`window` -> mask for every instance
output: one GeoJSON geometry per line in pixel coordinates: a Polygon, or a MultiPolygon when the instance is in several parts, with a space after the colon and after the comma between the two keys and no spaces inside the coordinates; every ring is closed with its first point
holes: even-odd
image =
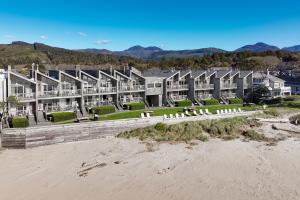
{"type": "Polygon", "coordinates": [[[147,88],[154,88],[154,83],[149,83],[148,85],[147,83],[147,88]]]}
{"type": "Polygon", "coordinates": [[[162,84],[160,83],[155,83],[155,87],[157,88],[161,88],[162,86],[162,84]]]}

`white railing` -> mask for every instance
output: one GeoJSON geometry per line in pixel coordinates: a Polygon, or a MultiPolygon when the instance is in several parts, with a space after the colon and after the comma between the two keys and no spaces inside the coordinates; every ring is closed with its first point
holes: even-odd
{"type": "Polygon", "coordinates": [[[83,94],[97,94],[98,93],[98,89],[96,88],[86,88],[84,89],[83,90],[83,94]]]}
{"type": "Polygon", "coordinates": [[[17,93],[11,95],[14,96],[18,99],[21,100],[31,99],[34,99],[36,95],[34,94],[36,93],[33,92],[29,93],[17,93]]]}
{"type": "Polygon", "coordinates": [[[236,93],[222,93],[221,96],[225,98],[229,98],[227,99],[232,98],[236,98],[236,96],[237,98],[236,93]]]}
{"type": "Polygon", "coordinates": [[[72,90],[62,90],[60,96],[74,96],[81,95],[81,90],[79,89],[74,89],[72,90]]]}
{"type": "Polygon", "coordinates": [[[280,88],[281,90],[281,92],[287,93],[291,93],[291,87],[290,87],[285,86],[280,88]]]}
{"type": "Polygon", "coordinates": [[[76,110],[76,106],[69,105],[63,106],[56,105],[52,105],[50,106],[46,106],[44,110],[47,112],[51,112],[62,111],[72,111],[76,110]]]}
{"type": "Polygon", "coordinates": [[[210,99],[214,96],[211,94],[199,94],[195,97],[197,98],[204,99],[210,99]]]}
{"type": "Polygon", "coordinates": [[[145,90],[145,85],[121,85],[123,86],[119,86],[118,89],[118,90],[122,92],[125,91],[134,91],[145,90]]]}
{"type": "Polygon", "coordinates": [[[237,88],[237,83],[223,83],[221,87],[224,88],[237,88]]]}
{"type": "Polygon", "coordinates": [[[59,96],[59,94],[58,90],[50,90],[52,91],[47,91],[39,92],[38,95],[40,97],[52,97],[59,96]]]}
{"type": "Polygon", "coordinates": [[[171,96],[170,98],[175,101],[181,100],[185,100],[189,98],[188,97],[187,95],[177,95],[175,96],[171,96]]]}
{"type": "Polygon", "coordinates": [[[122,97],[124,98],[120,98],[120,102],[124,104],[125,103],[133,103],[142,102],[143,100],[143,98],[141,97],[130,97],[132,98],[126,97],[122,97]]]}
{"type": "Polygon", "coordinates": [[[116,87],[100,87],[99,89],[98,87],[98,92],[101,93],[112,93],[116,92],[116,87]]]}
{"type": "Polygon", "coordinates": [[[181,85],[179,84],[176,84],[172,85],[167,85],[167,89],[173,89],[171,90],[178,89],[188,89],[188,87],[189,89],[188,84],[181,85]]]}
{"type": "Polygon", "coordinates": [[[196,86],[195,84],[195,89],[214,89],[214,84],[197,84],[196,86]]]}

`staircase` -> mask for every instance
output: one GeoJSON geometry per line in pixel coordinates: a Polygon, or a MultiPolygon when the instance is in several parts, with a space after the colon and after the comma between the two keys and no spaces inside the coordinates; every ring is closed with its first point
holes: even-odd
{"type": "Polygon", "coordinates": [[[36,117],[33,115],[29,115],[31,116],[28,116],[29,125],[32,126],[36,126],[37,125],[36,121],[36,117]]]}
{"type": "Polygon", "coordinates": [[[229,103],[227,99],[225,97],[221,96],[220,99],[225,105],[228,105],[229,103]]]}
{"type": "Polygon", "coordinates": [[[172,98],[168,98],[167,101],[167,103],[171,106],[169,107],[174,107],[175,105],[175,103],[173,99],[172,98]]]}
{"type": "Polygon", "coordinates": [[[38,111],[37,114],[37,119],[38,125],[50,125],[51,123],[51,122],[47,120],[45,115],[43,111],[38,111]]]}
{"type": "Polygon", "coordinates": [[[197,98],[195,98],[194,101],[197,105],[202,106],[203,106],[203,105],[201,101],[201,99],[197,98]]]}
{"type": "Polygon", "coordinates": [[[145,98],[144,102],[146,107],[149,108],[150,108],[150,106],[147,100],[145,98]]]}
{"type": "Polygon", "coordinates": [[[116,106],[118,110],[122,111],[123,109],[123,107],[120,102],[118,102],[114,105],[116,106]]]}

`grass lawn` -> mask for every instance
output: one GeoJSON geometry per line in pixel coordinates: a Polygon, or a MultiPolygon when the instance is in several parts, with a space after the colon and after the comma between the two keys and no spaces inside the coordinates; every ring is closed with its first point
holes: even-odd
{"type": "MultiPolygon", "coordinates": [[[[134,111],[123,112],[109,115],[105,116],[100,116],[100,120],[114,120],[121,119],[136,118],[140,118],[142,112],[149,110],[153,111],[152,116],[162,116],[165,114],[170,115],[168,114],[172,114],[174,115],[177,113],[182,113],[183,111],[183,107],[174,107],[172,108],[150,109],[146,109],[134,111]]],[[[204,111],[204,109],[208,109],[210,113],[216,113],[217,110],[226,109],[241,108],[248,111],[254,110],[258,108],[258,106],[247,107],[243,107],[243,105],[239,104],[235,104],[237,105],[216,105],[196,107],[195,107],[198,113],[200,108],[201,109],[204,111]]]]}

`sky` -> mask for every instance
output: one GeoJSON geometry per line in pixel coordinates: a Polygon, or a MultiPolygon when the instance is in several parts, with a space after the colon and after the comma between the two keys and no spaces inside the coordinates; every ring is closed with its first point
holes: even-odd
{"type": "Polygon", "coordinates": [[[263,42],[281,47],[300,45],[300,0],[294,0],[218,0],[187,0],[183,1],[169,0],[153,0],[149,1],[139,0],[65,0],[43,0],[39,1],[33,0],[0,0],[0,43],[9,43],[13,41],[39,42],[54,46],[72,49],[93,48],[115,50],[123,50],[135,45],[150,46],[156,46],[166,49],[192,49],[210,47],[216,47],[228,50],[233,50],[247,44],[253,44],[257,42],[263,42]]]}

